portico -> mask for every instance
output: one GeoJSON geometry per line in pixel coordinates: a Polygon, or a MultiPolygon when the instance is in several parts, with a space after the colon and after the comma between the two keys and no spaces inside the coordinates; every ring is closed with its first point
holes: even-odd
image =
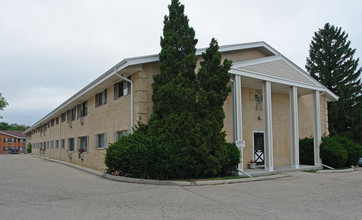
{"type": "MultiPolygon", "coordinates": [[[[297,66],[281,55],[234,63],[231,72],[234,78],[234,83],[233,87],[234,91],[234,119],[236,122],[234,128],[234,139],[241,151],[241,164],[238,169],[243,172],[250,160],[255,160],[260,166],[264,166],[264,170],[270,172],[274,171],[276,166],[289,166],[293,169],[300,169],[299,157],[300,119],[305,120],[298,114],[301,109],[304,115],[309,111],[313,117],[313,128],[314,146],[314,166],[321,166],[321,160],[319,154],[319,148],[321,141],[321,109],[321,95],[325,101],[333,101],[339,98],[297,66]],[[249,96],[255,98],[255,102],[259,103],[259,113],[258,120],[262,122],[262,126],[256,127],[247,121],[256,119],[251,116],[253,112],[246,110],[245,105],[250,105],[250,102],[245,102],[242,98],[249,94],[241,94],[252,90],[259,91],[249,96]],[[255,146],[256,132],[262,133],[263,145],[263,150],[256,150],[255,146]],[[299,106],[300,97],[304,97],[303,102],[310,100],[308,105],[299,106]],[[289,154],[288,159],[285,154],[289,154]],[[307,106],[313,106],[311,109],[307,106]],[[252,138],[246,137],[252,135],[252,138]]],[[[325,126],[323,130],[328,130],[325,126]]]]}

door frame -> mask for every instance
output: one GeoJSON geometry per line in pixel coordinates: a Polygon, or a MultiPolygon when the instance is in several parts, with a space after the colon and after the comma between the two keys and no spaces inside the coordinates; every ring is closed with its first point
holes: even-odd
{"type": "Polygon", "coordinates": [[[253,148],[252,152],[253,152],[252,156],[253,158],[251,159],[255,160],[255,146],[254,137],[255,133],[262,133],[264,137],[263,140],[264,144],[263,142],[264,153],[263,151],[264,157],[264,161],[263,165],[265,165],[265,138],[264,131],[262,130],[255,130],[253,131],[252,132],[252,140],[253,148]]]}

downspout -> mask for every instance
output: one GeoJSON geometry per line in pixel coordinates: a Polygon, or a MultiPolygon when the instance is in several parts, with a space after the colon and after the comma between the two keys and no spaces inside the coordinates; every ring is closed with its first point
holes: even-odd
{"type": "Polygon", "coordinates": [[[115,66],[115,75],[124,80],[130,83],[131,85],[131,127],[130,131],[131,135],[133,133],[134,123],[134,96],[133,85],[133,81],[117,73],[117,69],[115,66]]]}

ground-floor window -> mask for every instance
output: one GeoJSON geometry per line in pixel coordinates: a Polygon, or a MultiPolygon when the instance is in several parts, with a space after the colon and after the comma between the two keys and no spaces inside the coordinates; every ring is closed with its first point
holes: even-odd
{"type": "Polygon", "coordinates": [[[65,139],[62,139],[61,142],[61,148],[64,149],[65,147],[65,139]]]}
{"type": "Polygon", "coordinates": [[[55,148],[58,149],[59,147],[59,140],[56,140],[55,144],[55,148]]]}
{"type": "Polygon", "coordinates": [[[125,130],[121,130],[123,131],[118,131],[114,133],[114,142],[115,142],[120,138],[124,136],[127,136],[129,133],[129,131],[125,130]]]}
{"type": "Polygon", "coordinates": [[[70,152],[74,152],[74,138],[68,138],[68,151],[70,152]]]}
{"type": "Polygon", "coordinates": [[[79,137],[78,140],[78,151],[81,152],[88,152],[88,136],[83,136],[85,137],[79,137]]]}
{"type": "Polygon", "coordinates": [[[106,137],[104,133],[102,134],[97,134],[95,137],[96,148],[105,148],[106,144],[106,137]]]}

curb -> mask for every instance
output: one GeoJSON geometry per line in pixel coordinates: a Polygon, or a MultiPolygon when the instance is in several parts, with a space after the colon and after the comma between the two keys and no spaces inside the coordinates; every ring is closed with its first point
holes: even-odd
{"type": "Polygon", "coordinates": [[[269,180],[287,177],[290,175],[280,174],[265,176],[246,178],[235,179],[221,180],[216,180],[194,181],[176,181],[158,180],[142,179],[119,176],[116,176],[108,174],[103,174],[103,177],[107,179],[123,182],[133,183],[140,184],[159,185],[174,186],[195,186],[216,185],[229,184],[236,183],[251,182],[269,180]]]}
{"type": "Polygon", "coordinates": [[[355,170],[352,168],[348,168],[350,169],[336,170],[319,170],[315,173],[343,173],[348,172],[352,172],[355,170]]]}
{"type": "Polygon", "coordinates": [[[49,158],[40,157],[35,155],[30,155],[37,158],[38,158],[72,167],[106,179],[122,182],[132,183],[139,184],[156,185],[171,186],[197,186],[216,185],[229,184],[238,183],[251,182],[269,180],[277,179],[291,176],[290,175],[284,174],[277,174],[271,175],[261,176],[246,178],[219,180],[192,181],[177,181],[159,180],[143,179],[135,178],[120,176],[116,176],[105,173],[81,166],[81,165],[74,164],[67,162],[49,158]]]}

